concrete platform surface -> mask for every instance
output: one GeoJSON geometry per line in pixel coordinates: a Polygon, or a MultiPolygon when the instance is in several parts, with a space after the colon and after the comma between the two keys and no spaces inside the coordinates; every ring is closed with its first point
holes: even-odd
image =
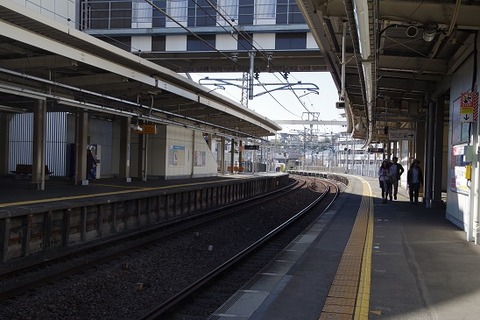
{"type": "MultiPolygon", "coordinates": [[[[353,178],[352,183],[331,209],[284,250],[282,254],[212,315],[209,319],[301,320],[316,319],[377,319],[434,320],[480,319],[480,276],[476,276],[480,266],[480,247],[466,240],[466,234],[445,219],[445,208],[426,208],[421,204],[411,205],[404,189],[400,190],[398,200],[383,204],[376,178],[353,178]],[[365,182],[368,186],[372,208],[371,212],[373,225],[371,240],[364,244],[371,249],[361,262],[347,262],[346,270],[354,270],[357,263],[362,273],[371,276],[362,292],[367,308],[366,313],[358,312],[361,280],[357,280],[357,299],[352,308],[348,292],[335,293],[332,289],[334,282],[338,282],[338,275],[345,267],[340,266],[345,257],[345,250],[352,241],[352,237],[361,207],[362,194],[365,194],[365,182]],[[343,297],[344,305],[337,305],[333,313],[326,312],[328,302],[336,293],[343,297]]],[[[346,286],[350,282],[346,277],[346,286]]]]}

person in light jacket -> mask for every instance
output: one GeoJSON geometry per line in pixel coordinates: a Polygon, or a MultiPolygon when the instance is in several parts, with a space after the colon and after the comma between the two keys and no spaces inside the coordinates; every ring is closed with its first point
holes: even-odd
{"type": "Polygon", "coordinates": [[[390,164],[388,160],[384,160],[378,170],[379,183],[380,187],[382,190],[382,195],[383,203],[387,203],[387,197],[390,196],[390,201],[392,201],[392,196],[391,189],[392,185],[390,171],[390,164]]]}

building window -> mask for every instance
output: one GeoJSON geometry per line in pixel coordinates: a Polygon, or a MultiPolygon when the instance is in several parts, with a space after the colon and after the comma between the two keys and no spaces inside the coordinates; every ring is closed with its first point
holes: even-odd
{"type": "Polygon", "coordinates": [[[256,0],[255,5],[255,23],[258,24],[275,24],[276,22],[276,0],[256,0]]]}
{"type": "Polygon", "coordinates": [[[211,0],[190,0],[190,6],[188,9],[188,26],[192,27],[215,26],[217,22],[216,15],[216,8],[214,4],[213,4],[211,0]]]}
{"type": "Polygon", "coordinates": [[[297,5],[295,0],[277,0],[276,24],[304,24],[305,21],[297,5]]]}
{"type": "Polygon", "coordinates": [[[253,33],[243,33],[242,31],[242,33],[238,35],[238,50],[243,51],[248,51],[252,50],[253,46],[253,33]]]}
{"type": "Polygon", "coordinates": [[[152,36],[152,52],[161,52],[166,51],[166,40],[165,36],[152,36]]]}
{"type": "Polygon", "coordinates": [[[220,25],[228,25],[232,24],[236,25],[238,24],[239,4],[239,0],[217,0],[217,10],[219,14],[217,14],[217,23],[220,25]],[[227,18],[228,22],[224,20],[227,18]]]}
{"type": "Polygon", "coordinates": [[[187,51],[214,51],[215,46],[215,42],[216,36],[214,35],[200,35],[200,38],[204,40],[203,41],[196,37],[188,34],[187,39],[187,51]]]}
{"type": "Polygon", "coordinates": [[[143,2],[132,2],[132,28],[151,28],[152,26],[152,7],[149,3],[143,2]]]}
{"type": "Polygon", "coordinates": [[[167,18],[166,25],[168,27],[178,27],[178,23],[186,27],[187,23],[188,5],[187,0],[167,0],[167,4],[166,11],[167,15],[172,18],[167,18]]]}
{"type": "Polygon", "coordinates": [[[306,33],[277,33],[275,39],[275,49],[279,50],[300,49],[305,49],[306,47],[306,33]]]}

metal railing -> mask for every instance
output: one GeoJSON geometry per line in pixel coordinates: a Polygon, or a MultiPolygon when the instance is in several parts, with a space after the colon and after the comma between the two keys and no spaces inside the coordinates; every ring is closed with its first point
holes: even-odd
{"type": "Polygon", "coordinates": [[[165,27],[169,25],[176,27],[164,12],[183,25],[188,22],[188,27],[215,26],[223,26],[231,24],[238,25],[240,21],[252,21],[252,24],[267,24],[276,24],[278,15],[286,17],[281,24],[305,23],[295,0],[290,0],[283,4],[279,4],[275,1],[258,4],[237,4],[238,8],[234,8],[229,4],[217,9],[210,6],[189,5],[188,1],[180,2],[174,7],[163,7],[159,10],[152,6],[146,7],[144,2],[126,1],[101,1],[89,2],[85,1],[82,3],[80,16],[82,21],[81,26],[82,30],[103,29],[114,29],[144,27],[165,27]],[[225,23],[224,17],[230,18],[229,23],[225,23]],[[136,6],[132,3],[142,4],[136,6]]]}

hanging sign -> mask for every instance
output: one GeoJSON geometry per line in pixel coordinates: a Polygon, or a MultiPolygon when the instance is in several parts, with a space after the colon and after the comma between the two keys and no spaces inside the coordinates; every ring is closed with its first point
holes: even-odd
{"type": "Polygon", "coordinates": [[[466,123],[473,122],[477,122],[478,112],[478,92],[462,92],[460,99],[460,122],[466,123]]]}
{"type": "Polygon", "coordinates": [[[400,130],[394,129],[390,129],[388,133],[389,133],[389,140],[411,140],[415,139],[415,130],[411,130],[399,129],[400,130]]]}

